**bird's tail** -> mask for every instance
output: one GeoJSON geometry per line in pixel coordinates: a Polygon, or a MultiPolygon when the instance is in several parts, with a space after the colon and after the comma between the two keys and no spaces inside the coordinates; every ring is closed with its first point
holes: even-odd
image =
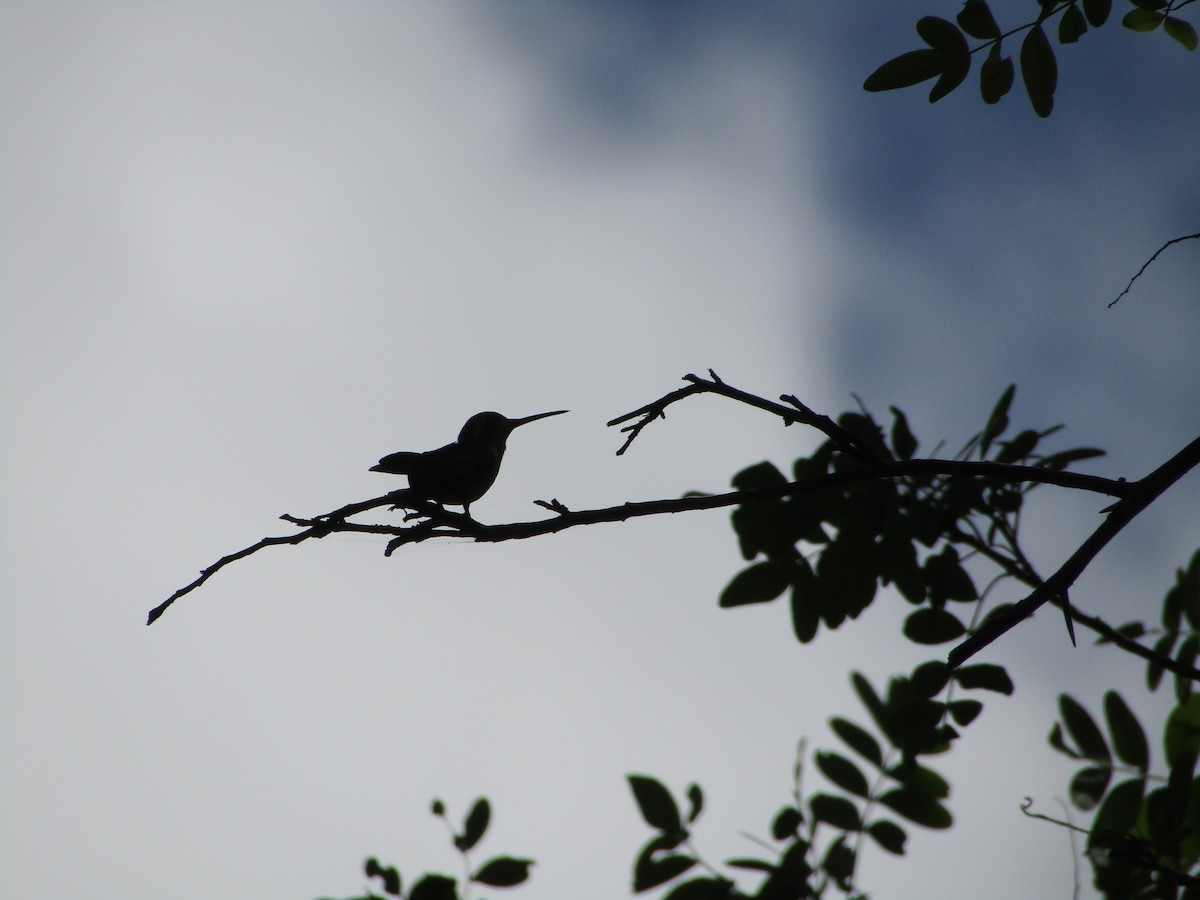
{"type": "Polygon", "coordinates": [[[402,451],[390,454],[380,459],[377,465],[370,467],[369,471],[374,471],[392,474],[407,474],[412,471],[415,461],[421,457],[420,453],[408,451],[402,451]]]}

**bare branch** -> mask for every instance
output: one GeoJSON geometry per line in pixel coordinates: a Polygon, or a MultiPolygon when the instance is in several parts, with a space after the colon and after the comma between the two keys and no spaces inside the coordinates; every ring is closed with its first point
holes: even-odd
{"type": "Polygon", "coordinates": [[[286,536],[265,537],[257,543],[225,556],[201,571],[199,577],[173,594],[165,601],[149,612],[147,625],[153,624],[176,600],[198,588],[223,567],[267,547],[285,544],[298,544],[310,538],[322,538],[333,531],[359,530],[358,526],[351,529],[345,519],[350,515],[382,506],[401,504],[410,497],[408,490],[399,490],[370,500],[349,504],[323,516],[308,520],[301,520],[286,514],[279,518],[307,527],[305,531],[286,536]]]}
{"type": "Polygon", "coordinates": [[[351,504],[312,519],[285,515],[280,518],[305,529],[297,534],[264,538],[257,543],[222,558],[201,572],[200,576],[150,612],[147,625],[154,623],[173,602],[199,587],[223,567],[269,546],[300,543],[310,538],[322,538],[333,532],[355,532],[393,536],[384,554],[389,555],[398,547],[438,537],[467,538],[479,542],[497,542],[555,533],[575,526],[622,521],[630,518],[733,506],[804,494],[880,478],[899,478],[920,475],[942,475],[952,477],[981,477],[1000,482],[1043,483],[1120,498],[1128,496],[1132,486],[1124,481],[1036,467],[1000,464],[996,462],[930,459],[882,462],[879,467],[834,473],[771,487],[709,495],[636,502],[601,509],[572,511],[558,500],[537,502],[558,514],[552,519],[487,526],[464,514],[451,512],[428,501],[415,500],[407,489],[351,504]],[[417,525],[370,525],[347,521],[348,516],[384,506],[403,507],[416,511],[405,519],[422,518],[417,525]]]}
{"type": "Polygon", "coordinates": [[[1070,822],[1054,818],[1045,814],[1032,811],[1033,800],[1029,797],[1025,797],[1023,802],[1020,806],[1021,812],[1028,817],[1042,820],[1059,826],[1081,834],[1089,835],[1092,834],[1088,830],[1075,825],[1070,822]]]}
{"type": "Polygon", "coordinates": [[[325,534],[319,534],[320,527],[316,526],[289,536],[267,537],[252,545],[236,552],[224,556],[208,567],[202,570],[199,577],[184,587],[178,590],[162,603],[150,611],[146,625],[153,624],[176,600],[199,587],[224,566],[250,555],[266,547],[281,544],[297,544],[311,537],[321,537],[325,534]]]}
{"type": "Polygon", "coordinates": [[[1108,308],[1115,306],[1131,289],[1134,283],[1163,252],[1173,245],[1186,240],[1196,239],[1200,239],[1200,231],[1193,234],[1177,237],[1168,241],[1163,245],[1145,262],[1134,276],[1130,279],[1129,283],[1123,291],[1112,301],[1108,304],[1108,308]]]}
{"type": "Polygon", "coordinates": [[[710,369],[710,381],[690,373],[682,378],[690,384],[638,409],[609,421],[607,425],[611,427],[633,419],[639,421],[620,430],[630,433],[616,455],[623,455],[632,442],[652,420],[665,417],[665,408],[672,403],[698,393],[714,393],[763,410],[783,419],[785,426],[795,423],[810,425],[826,434],[838,449],[864,461],[878,464],[880,460],[872,450],[839,426],[828,416],[817,414],[792,395],[783,395],[780,399],[790,405],[784,405],[730,386],[724,382],[710,369]]]}

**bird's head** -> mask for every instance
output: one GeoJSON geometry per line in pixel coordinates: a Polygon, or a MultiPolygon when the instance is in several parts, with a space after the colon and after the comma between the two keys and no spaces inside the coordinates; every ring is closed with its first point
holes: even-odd
{"type": "Polygon", "coordinates": [[[461,430],[458,439],[459,443],[493,444],[497,443],[503,446],[512,430],[520,426],[547,417],[562,414],[567,410],[559,410],[516,419],[511,419],[493,411],[482,412],[474,415],[467,421],[461,430]]]}

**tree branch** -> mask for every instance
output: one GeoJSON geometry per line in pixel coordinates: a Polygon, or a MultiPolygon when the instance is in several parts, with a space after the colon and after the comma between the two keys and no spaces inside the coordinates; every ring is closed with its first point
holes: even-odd
{"type": "MultiPolygon", "coordinates": [[[[1064,615],[1069,615],[1069,621],[1077,622],[1128,653],[1141,658],[1177,675],[1200,682],[1200,669],[1157,651],[1124,634],[1099,617],[1086,613],[1072,602],[1068,611],[1064,609],[1064,615]]],[[[1043,588],[1045,582],[1021,553],[1017,560],[1011,559],[971,535],[960,532],[957,539],[974,551],[982,554],[1010,576],[1035,589],[1043,588]]],[[[1052,597],[1048,601],[1062,609],[1063,605],[1060,598],[1052,597]]]]}
{"type": "Polygon", "coordinates": [[[1068,590],[1101,550],[1137,516],[1150,505],[1166,490],[1200,462],[1200,436],[1164,464],[1139,481],[1130,484],[1127,496],[1109,508],[1107,518],[1068,559],[1063,565],[1028,596],[1001,614],[984,623],[982,627],[951,650],[947,661],[952,668],[957,667],[1025,619],[1051,599],[1065,597],[1068,590]]]}
{"type": "Polygon", "coordinates": [[[1115,306],[1131,289],[1134,283],[1163,252],[1173,245],[1186,240],[1200,239],[1200,232],[1177,237],[1166,242],[1147,260],[1130,280],[1125,289],[1112,301],[1108,304],[1108,308],[1115,306]]]}
{"type": "Polygon", "coordinates": [[[432,503],[415,499],[407,489],[346,505],[332,512],[309,519],[284,514],[281,518],[305,529],[292,535],[270,537],[223,557],[202,571],[199,577],[150,611],[147,624],[155,622],[175,601],[201,586],[221,568],[267,547],[323,538],[334,531],[392,535],[384,554],[391,555],[398,547],[438,537],[466,538],[479,542],[496,542],[552,534],[574,526],[623,521],[631,518],[726,507],[783,498],[877,479],[929,475],[982,478],[1007,483],[1044,483],[1120,498],[1128,496],[1132,486],[1125,481],[1044,468],[977,461],[931,459],[881,462],[877,466],[849,472],[838,472],[776,486],[717,494],[636,502],[600,509],[572,511],[557,500],[537,502],[558,514],[550,519],[487,526],[464,514],[450,512],[432,503]],[[371,525],[347,521],[350,515],[385,506],[414,509],[405,519],[422,518],[417,525],[371,525]]]}
{"type": "Polygon", "coordinates": [[[621,429],[629,435],[616,454],[623,455],[633,441],[650,422],[659,418],[665,419],[665,409],[670,404],[696,394],[714,393],[770,413],[784,420],[785,427],[795,423],[810,425],[827,435],[838,449],[863,461],[875,464],[881,462],[875,453],[825,415],[817,414],[792,395],[783,395],[779,398],[784,403],[777,403],[730,386],[721,380],[713,370],[709,369],[710,381],[694,374],[687,374],[682,378],[690,385],[668,394],[651,403],[609,421],[607,425],[611,427],[633,419],[639,420],[621,429]]]}

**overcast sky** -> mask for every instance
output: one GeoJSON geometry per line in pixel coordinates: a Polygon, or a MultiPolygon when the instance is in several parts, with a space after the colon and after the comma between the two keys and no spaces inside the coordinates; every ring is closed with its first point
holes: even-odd
{"type": "MultiPolygon", "coordinates": [[[[1200,422],[1200,247],[1186,243],[1165,254],[1114,310],[1106,307],[1158,245],[1200,227],[1196,58],[1160,34],[1132,35],[1113,23],[1061,52],[1056,113],[1040,121],[1019,92],[988,109],[969,85],[932,107],[923,88],[872,96],[860,84],[878,63],[916,45],[915,18],[958,8],[929,4],[0,3],[0,286],[3,314],[3,544],[0,548],[0,892],[3,896],[305,898],[361,893],[364,856],[395,862],[406,876],[460,868],[427,804],[437,795],[460,817],[479,794],[492,798],[495,824],[480,851],[535,857],[528,900],[625,897],[644,829],[623,778],[648,771],[679,791],[695,779],[709,795],[696,843],[713,862],[749,853],[788,794],[797,740],[831,748],[830,715],[866,720],[847,686],[850,668],[882,682],[927,657],[895,636],[906,604],[887,594],[857,623],[801,648],[783,604],[722,612],[715,598],[742,562],[723,511],[603,526],[498,546],[427,542],[383,558],[384,539],[345,535],[265,552],[230,567],[147,629],[144,614],[219,556],[288,528],[278,514],[316,514],[403,484],[366,469],[387,452],[445,444],[473,412],[572,411],[515,433],[498,484],[472,511],[487,523],[540,517],[532,499],[556,497],[574,509],[723,488],[736,469],[767,457],[786,467],[815,437],[711,396],[677,406],[620,458],[606,421],[678,387],[682,374],[706,369],[765,397],[792,392],[821,412],[901,406],[926,446],[962,443],[1011,381],[1018,426],[1069,425],[1061,446],[1103,445],[1111,455],[1088,470],[1138,478],[1192,439],[1200,422]]],[[[860,885],[880,898],[1070,897],[1074,872],[1067,836],[1018,812],[1025,795],[1054,815],[1073,768],[1044,744],[1063,689],[1096,710],[1106,687],[1119,686],[1156,734],[1169,696],[1145,702],[1141,667],[1085,639],[1072,651],[1057,615],[1041,615],[986,652],[1014,673],[1017,695],[993,700],[942,768],[954,783],[952,832],[912,834],[904,860],[868,848],[860,885]]],[[[1200,535],[1194,475],[1116,541],[1079,584],[1075,603],[1114,622],[1150,617],[1200,535]]],[[[1028,520],[1034,560],[1049,571],[1093,528],[1100,503],[1048,494],[1028,520]]],[[[1023,2],[997,13],[1016,25],[1023,2]]]]}

